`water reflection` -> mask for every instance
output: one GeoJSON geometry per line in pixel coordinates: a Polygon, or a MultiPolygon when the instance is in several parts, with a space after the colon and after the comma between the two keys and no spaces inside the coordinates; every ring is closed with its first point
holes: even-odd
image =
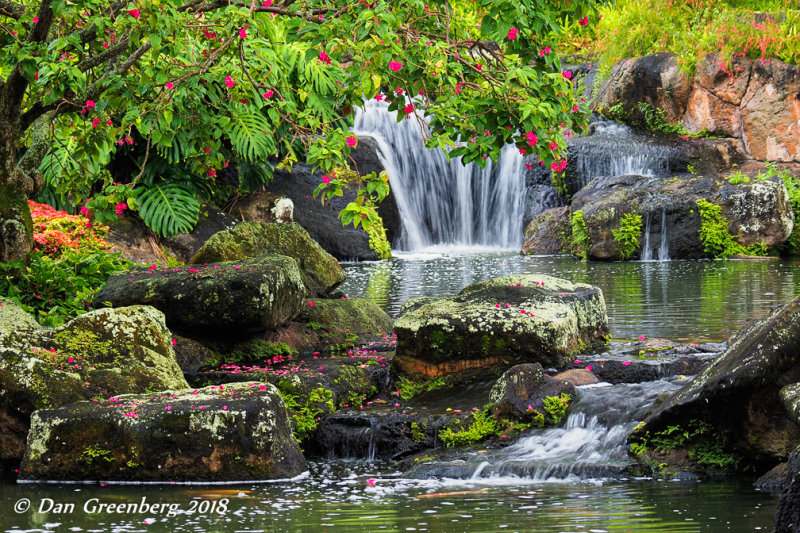
{"type": "Polygon", "coordinates": [[[603,290],[608,308],[611,331],[616,338],[629,338],[641,335],[685,341],[724,340],[748,321],[763,315],[773,306],[791,301],[797,293],[800,264],[787,261],[738,261],[582,262],[569,257],[534,257],[505,252],[459,254],[436,251],[432,253],[400,254],[390,261],[346,264],[348,278],[341,288],[348,296],[365,296],[374,300],[393,316],[406,300],[423,295],[432,296],[455,293],[468,284],[503,275],[525,273],[541,273],[600,286],[603,290]]]}

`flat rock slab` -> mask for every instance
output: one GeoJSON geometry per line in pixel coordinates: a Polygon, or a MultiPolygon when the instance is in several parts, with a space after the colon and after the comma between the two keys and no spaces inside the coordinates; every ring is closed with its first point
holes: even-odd
{"type": "Polygon", "coordinates": [[[467,286],[457,295],[438,298],[418,298],[405,303],[394,324],[397,341],[397,354],[393,363],[400,372],[411,375],[429,377],[457,374],[475,374],[494,367],[510,366],[515,363],[538,362],[547,367],[563,367],[573,354],[604,339],[608,332],[606,308],[601,288],[543,275],[529,274],[501,277],[467,286]]]}
{"type": "Polygon", "coordinates": [[[215,331],[230,332],[255,331],[275,328],[284,324],[300,311],[306,291],[295,259],[280,255],[264,255],[248,260],[169,268],[136,267],[113,275],[95,299],[93,305],[101,308],[107,301],[114,307],[140,304],[153,306],[163,312],[170,327],[183,330],[203,332],[215,331]]]}
{"type": "Polygon", "coordinates": [[[294,477],[307,469],[307,464],[292,435],[285,406],[275,386],[254,382],[240,382],[226,385],[151,394],[123,395],[106,400],[78,402],[58,409],[36,411],[32,417],[27,451],[20,468],[19,479],[28,481],[67,480],[148,481],[155,482],[265,480],[294,477]]]}

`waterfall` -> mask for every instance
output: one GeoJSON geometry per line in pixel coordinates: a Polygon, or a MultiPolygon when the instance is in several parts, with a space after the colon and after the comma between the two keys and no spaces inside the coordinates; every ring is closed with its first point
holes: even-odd
{"type": "Polygon", "coordinates": [[[594,131],[592,135],[577,138],[571,141],[569,158],[571,166],[568,170],[569,185],[572,193],[587,185],[593,179],[600,176],[615,176],[627,175],[658,176],[670,172],[670,162],[677,154],[677,150],[673,147],[658,143],[650,138],[636,133],[630,127],[608,120],[600,120],[592,123],[594,131]]]}
{"type": "Polygon", "coordinates": [[[474,164],[462,165],[457,157],[449,162],[440,150],[426,148],[423,141],[421,124],[412,118],[397,123],[396,112],[389,112],[386,104],[369,100],[364,108],[356,110],[354,134],[373,137],[379,148],[379,156],[390,177],[390,183],[403,223],[402,237],[393,245],[400,250],[418,250],[436,245],[477,246],[506,249],[519,249],[521,245],[526,197],[524,159],[513,146],[505,146],[496,166],[489,161],[484,170],[474,164]]]}
{"type": "Polygon", "coordinates": [[[647,212],[644,233],[644,244],[642,249],[641,258],[642,261],[651,261],[654,259],[661,261],[669,261],[668,235],[666,210],[662,207],[661,212],[661,222],[659,232],[659,245],[654,258],[653,249],[650,244],[651,238],[651,213],[647,212]]]}

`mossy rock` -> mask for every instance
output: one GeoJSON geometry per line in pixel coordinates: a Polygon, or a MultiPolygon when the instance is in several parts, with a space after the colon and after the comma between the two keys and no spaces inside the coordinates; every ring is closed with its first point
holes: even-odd
{"type": "Polygon", "coordinates": [[[267,254],[279,254],[293,258],[299,266],[302,278],[311,296],[327,294],[345,280],[345,273],[335,258],[329,254],[297,223],[273,223],[243,222],[231,230],[217,233],[209,239],[190,261],[191,265],[230,261],[238,261],[267,254]]]}
{"type": "Polygon", "coordinates": [[[18,459],[22,456],[30,414],[37,409],[56,408],[76,401],[125,393],[139,393],[151,390],[180,389],[188,385],[175,359],[170,333],[165,324],[163,314],[149,306],[134,306],[117,309],[103,309],[84,314],[55,329],[41,329],[16,337],[14,342],[0,345],[0,408],[5,416],[0,418],[0,451],[3,459],[18,459]]]}
{"type": "Polygon", "coordinates": [[[574,398],[576,393],[575,386],[568,381],[554,378],[547,375],[541,365],[537,363],[529,363],[515,366],[506,371],[496,382],[490,393],[490,400],[493,405],[491,410],[493,415],[497,417],[524,421],[529,422],[533,421],[536,415],[543,416],[548,415],[544,401],[546,397],[558,397],[562,394],[567,394],[574,398]]]}
{"type": "Polygon", "coordinates": [[[138,304],[151,305],[163,312],[170,327],[182,330],[206,333],[210,331],[227,332],[259,331],[280,326],[292,318],[300,310],[306,290],[295,261],[291,258],[279,255],[264,255],[242,261],[217,263],[194,267],[190,266],[156,269],[140,266],[113,275],[95,298],[93,305],[98,308],[108,302],[115,307],[138,304]]]}
{"type": "Polygon", "coordinates": [[[343,299],[314,299],[305,301],[300,313],[290,323],[270,334],[270,341],[287,343],[293,350],[304,351],[336,351],[349,349],[356,344],[378,340],[392,331],[392,318],[372,300],[365,298],[343,299]]]}
{"type": "Polygon", "coordinates": [[[13,301],[6,298],[0,297],[0,345],[4,344],[6,341],[11,342],[10,337],[32,332],[40,327],[34,318],[13,301]]]}
{"type": "Polygon", "coordinates": [[[285,406],[278,392],[272,385],[253,382],[241,382],[195,390],[188,389],[156,394],[124,395],[96,402],[79,402],[57,409],[36,411],[32,416],[27,451],[20,469],[20,480],[107,480],[130,481],[231,481],[264,480],[294,477],[306,470],[307,465],[292,435],[285,406]]]}
{"type": "Polygon", "coordinates": [[[438,298],[423,297],[409,301],[404,305],[394,323],[394,329],[397,336],[397,354],[393,362],[398,372],[415,376],[428,377],[456,374],[466,375],[480,373],[492,367],[512,366],[517,363],[538,362],[545,366],[563,366],[574,353],[602,340],[608,333],[606,309],[602,291],[596,287],[543,275],[527,274],[501,277],[467,286],[457,295],[438,298]]]}

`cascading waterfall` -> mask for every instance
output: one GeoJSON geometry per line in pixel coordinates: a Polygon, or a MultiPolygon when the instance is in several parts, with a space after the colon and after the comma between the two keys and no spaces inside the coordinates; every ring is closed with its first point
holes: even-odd
{"type": "Polygon", "coordinates": [[[665,261],[669,260],[668,233],[666,217],[666,210],[662,208],[661,213],[661,223],[659,233],[660,238],[658,247],[653,255],[653,248],[650,243],[651,237],[651,215],[649,212],[646,217],[644,236],[645,240],[641,256],[641,261],[653,261],[651,260],[665,261]]]}
{"type": "Polygon", "coordinates": [[[390,177],[390,182],[403,222],[403,233],[399,242],[393,244],[401,250],[418,250],[437,245],[478,246],[505,249],[519,249],[522,241],[522,227],[525,205],[525,177],[523,157],[511,145],[504,149],[496,166],[489,161],[484,170],[473,164],[464,166],[455,158],[449,162],[441,151],[424,147],[420,122],[410,118],[397,123],[396,112],[389,112],[386,104],[370,100],[362,111],[357,109],[353,131],[358,135],[369,136],[375,140],[380,150],[379,156],[390,177]]]}

